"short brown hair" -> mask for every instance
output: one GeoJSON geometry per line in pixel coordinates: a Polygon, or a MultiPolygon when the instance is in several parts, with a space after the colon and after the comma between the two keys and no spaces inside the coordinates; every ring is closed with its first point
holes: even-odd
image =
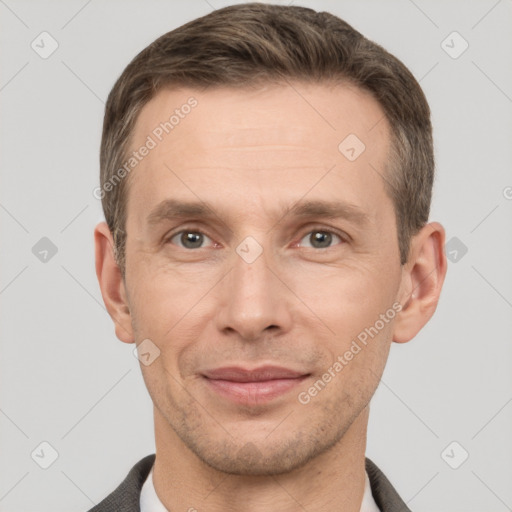
{"type": "MultiPolygon", "coordinates": [[[[106,105],[100,155],[100,183],[103,190],[125,161],[135,123],[142,108],[162,88],[171,86],[204,87],[220,86],[241,87],[272,81],[286,83],[289,79],[313,83],[348,82],[371,93],[383,110],[392,130],[391,153],[388,165],[392,172],[385,172],[385,186],[395,208],[401,264],[407,261],[411,237],[428,221],[434,174],[434,158],[429,106],[419,84],[402,62],[375,43],[367,39],[343,20],[327,12],[319,12],[303,7],[249,3],[225,7],[190,22],[158,38],[135,57],[119,77],[109,95],[106,105]]],[[[122,179],[106,193],[102,191],[102,204],[106,221],[113,236],[115,258],[125,278],[126,212],[129,179],[122,179]]]]}

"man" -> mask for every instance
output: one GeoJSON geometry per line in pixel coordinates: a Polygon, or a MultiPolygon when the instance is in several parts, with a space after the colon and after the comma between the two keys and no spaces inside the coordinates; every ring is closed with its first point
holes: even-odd
{"type": "Polygon", "coordinates": [[[446,272],[443,226],[428,220],[434,168],[429,106],[418,84],[402,63],[337,17],[301,7],[245,4],[217,10],[158,38],[126,67],[107,100],[101,151],[101,195],[106,221],[95,228],[96,270],[103,298],[121,342],[136,343],[144,379],[154,405],[156,453],[138,462],[121,485],[91,511],[281,511],[405,511],[409,509],[377,466],[365,456],[369,403],[379,383],[392,342],[410,341],[434,314],[446,272]]]}

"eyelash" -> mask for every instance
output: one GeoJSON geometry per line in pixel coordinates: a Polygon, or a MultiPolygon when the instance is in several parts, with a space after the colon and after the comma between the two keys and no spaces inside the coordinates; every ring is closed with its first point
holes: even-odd
{"type": "MultiPolygon", "coordinates": [[[[338,232],[337,230],[327,229],[321,226],[315,226],[308,228],[309,230],[303,233],[299,239],[299,242],[308,234],[315,232],[319,232],[327,234],[331,234],[335,235],[340,238],[341,242],[346,244],[349,239],[349,236],[342,232],[338,232]]],[[[208,234],[203,231],[192,226],[188,227],[186,226],[178,231],[172,233],[172,234],[165,238],[164,244],[168,244],[175,236],[185,232],[200,234],[207,237],[211,240],[213,239],[208,234]]],[[[315,250],[318,251],[326,251],[335,247],[336,246],[331,246],[326,248],[320,249],[315,250]]],[[[197,251],[203,249],[203,247],[196,249],[192,249],[182,248],[189,251],[197,251]]],[[[314,247],[309,247],[306,249],[316,249],[314,247]]]]}

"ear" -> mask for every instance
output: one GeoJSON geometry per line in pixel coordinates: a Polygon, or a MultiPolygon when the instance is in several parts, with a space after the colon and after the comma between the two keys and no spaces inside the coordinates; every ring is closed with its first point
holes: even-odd
{"type": "Polygon", "coordinates": [[[444,249],[445,241],[445,231],[442,225],[436,222],[432,222],[423,227],[412,239],[407,263],[402,268],[402,280],[399,295],[399,300],[402,305],[402,309],[396,317],[393,334],[393,341],[400,343],[408,342],[415,337],[432,316],[436,309],[447,270],[447,262],[444,249]]]}
{"type": "Polygon", "coordinates": [[[119,267],[115,261],[113,247],[114,247],[113,238],[106,222],[101,222],[96,227],[94,232],[95,246],[95,262],[96,272],[104,303],[115,325],[115,332],[118,339],[126,343],[134,343],[135,341],[133,334],[130,311],[125,288],[125,283],[122,277],[119,267]]]}

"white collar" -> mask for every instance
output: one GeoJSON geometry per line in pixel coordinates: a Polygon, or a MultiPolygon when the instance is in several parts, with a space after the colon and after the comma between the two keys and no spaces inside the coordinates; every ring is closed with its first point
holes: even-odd
{"type": "MultiPolygon", "coordinates": [[[[140,506],[141,512],[169,512],[161,502],[155,490],[153,482],[153,466],[142,487],[140,498],[140,506]]],[[[381,512],[374,500],[371,490],[369,478],[367,473],[365,470],[365,487],[364,494],[360,510],[360,512],[381,512]]]]}

